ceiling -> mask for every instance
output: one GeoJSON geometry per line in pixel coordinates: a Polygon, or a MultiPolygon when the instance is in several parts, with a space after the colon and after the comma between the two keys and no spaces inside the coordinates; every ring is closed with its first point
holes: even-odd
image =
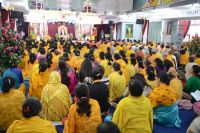
{"type": "MultiPolygon", "coordinates": [[[[90,0],[92,4],[93,12],[98,12],[96,13],[103,12],[112,13],[114,14],[121,13],[132,10],[133,4],[133,0],[90,0]]],[[[44,3],[44,8],[50,10],[70,10],[74,11],[79,12],[83,11],[84,7],[83,9],[84,6],[83,6],[86,0],[29,0],[29,6],[31,9],[35,9],[35,2],[40,1],[44,3]]]]}
{"type": "Polygon", "coordinates": [[[27,12],[29,8],[28,3],[28,1],[26,0],[5,0],[3,1],[9,4],[9,5],[14,7],[14,10],[18,11],[27,12]]]}
{"type": "MultiPolygon", "coordinates": [[[[186,5],[193,4],[199,2],[200,2],[200,0],[174,0],[177,1],[169,5],[159,6],[155,8],[139,8],[141,9],[136,11],[132,9],[136,3],[143,1],[147,1],[145,0],[91,0],[92,12],[96,13],[100,16],[116,17],[117,15],[121,15],[130,13],[139,12],[148,12],[155,9],[171,8],[184,9],[191,8],[191,6],[183,6],[186,5]]],[[[84,4],[89,0],[3,0],[13,6],[14,6],[14,10],[26,12],[28,13],[29,9],[36,9],[36,3],[39,2],[43,3],[45,11],[46,10],[60,10],[64,11],[68,10],[69,11],[73,11],[77,13],[82,12],[84,8],[84,4]]]]}

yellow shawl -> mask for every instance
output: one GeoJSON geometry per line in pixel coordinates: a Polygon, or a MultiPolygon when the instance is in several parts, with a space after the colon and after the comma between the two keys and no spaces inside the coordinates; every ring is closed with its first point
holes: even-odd
{"type": "Polygon", "coordinates": [[[77,113],[77,108],[79,107],[75,104],[73,104],[70,108],[69,115],[67,121],[66,120],[65,125],[63,133],[95,133],[96,131],[97,126],[101,123],[101,114],[99,105],[97,101],[90,98],[89,103],[91,106],[91,112],[90,117],[88,117],[84,114],[85,115],[81,116],[77,113]]]}
{"type": "Polygon", "coordinates": [[[59,73],[57,72],[52,72],[50,75],[48,84],[44,87],[42,93],[41,97],[42,109],[42,117],[47,120],[54,121],[60,121],[68,114],[69,108],[72,103],[71,97],[68,89],[65,85],[61,83],[61,78],[59,73]]]}

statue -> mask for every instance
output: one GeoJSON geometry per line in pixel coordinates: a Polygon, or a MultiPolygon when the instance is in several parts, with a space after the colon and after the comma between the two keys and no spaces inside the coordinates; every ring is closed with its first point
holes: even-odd
{"type": "Polygon", "coordinates": [[[70,36],[69,35],[67,27],[63,25],[62,25],[58,27],[58,33],[59,37],[62,37],[66,39],[70,36]]]}

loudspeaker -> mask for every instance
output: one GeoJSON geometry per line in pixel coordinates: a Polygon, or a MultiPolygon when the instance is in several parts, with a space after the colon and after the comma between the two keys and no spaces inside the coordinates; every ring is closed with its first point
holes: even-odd
{"type": "Polygon", "coordinates": [[[136,22],[136,24],[144,24],[144,19],[137,19],[136,22]]]}
{"type": "Polygon", "coordinates": [[[12,11],[11,14],[11,18],[19,18],[17,19],[22,18],[23,18],[23,12],[16,11],[12,11]]]}
{"type": "Polygon", "coordinates": [[[109,21],[109,25],[113,25],[113,21],[109,21]]]}

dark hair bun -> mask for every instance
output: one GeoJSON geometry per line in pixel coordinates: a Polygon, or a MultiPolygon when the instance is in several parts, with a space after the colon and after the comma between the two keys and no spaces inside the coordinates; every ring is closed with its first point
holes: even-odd
{"type": "Polygon", "coordinates": [[[39,115],[39,113],[41,109],[41,104],[39,100],[35,98],[30,98],[26,99],[26,100],[23,105],[22,110],[23,116],[26,118],[28,118],[39,115]]]}

